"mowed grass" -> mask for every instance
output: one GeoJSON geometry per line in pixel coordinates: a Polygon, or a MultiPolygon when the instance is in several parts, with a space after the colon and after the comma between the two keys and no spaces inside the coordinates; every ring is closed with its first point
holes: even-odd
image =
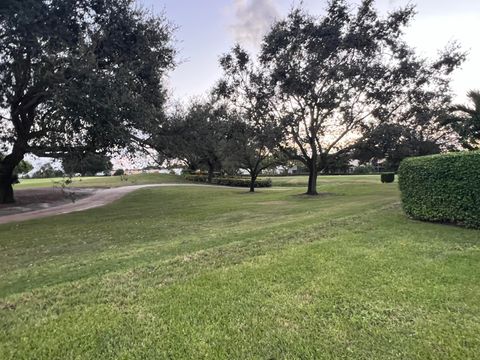
{"type": "Polygon", "coordinates": [[[350,178],[335,182],[320,183],[318,190],[326,195],[315,198],[302,197],[300,188],[275,188],[248,195],[243,189],[197,187],[145,189],[131,194],[114,204],[89,211],[22,223],[0,226],[0,359],[475,359],[480,352],[480,231],[408,220],[400,210],[397,185],[354,181],[350,178]]]}
{"type": "MultiPolygon", "coordinates": [[[[71,179],[73,180],[70,186],[75,187],[116,187],[132,185],[139,185],[159,183],[166,183],[183,182],[183,177],[169,174],[158,174],[154,173],[150,174],[147,173],[143,174],[128,175],[124,177],[116,176],[75,177],[71,179]]],[[[21,179],[19,184],[14,185],[14,190],[60,186],[62,181],[66,180],[68,178],[47,178],[45,179],[21,179]]]]}
{"type": "MultiPolygon", "coordinates": [[[[380,177],[379,173],[374,175],[350,175],[346,176],[332,175],[319,175],[317,181],[319,186],[326,184],[342,185],[343,184],[376,184],[380,181],[380,177]]],[[[287,187],[298,186],[306,187],[308,183],[308,176],[299,175],[299,176],[293,175],[295,176],[279,176],[269,177],[267,176],[263,178],[269,178],[272,180],[272,184],[275,186],[287,187]]]]}

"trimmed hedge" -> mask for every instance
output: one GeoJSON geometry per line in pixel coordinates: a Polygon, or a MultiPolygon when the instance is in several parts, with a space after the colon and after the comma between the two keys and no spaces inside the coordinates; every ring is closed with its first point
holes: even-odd
{"type": "MultiPolygon", "coordinates": [[[[227,186],[242,187],[250,187],[250,178],[222,177],[214,177],[212,180],[212,184],[227,186]]],[[[189,181],[207,183],[208,181],[208,176],[202,175],[188,175],[184,178],[189,181]]],[[[258,178],[255,182],[255,187],[260,188],[271,187],[272,183],[271,179],[264,179],[258,180],[258,178]]]]}
{"type": "Polygon", "coordinates": [[[406,213],[413,218],[430,221],[452,223],[474,228],[480,228],[480,151],[473,152],[463,152],[404,159],[401,164],[399,170],[399,183],[403,207],[406,213]]]}
{"type": "Polygon", "coordinates": [[[395,173],[382,173],[381,176],[381,182],[384,183],[393,183],[395,179],[395,173]]]}

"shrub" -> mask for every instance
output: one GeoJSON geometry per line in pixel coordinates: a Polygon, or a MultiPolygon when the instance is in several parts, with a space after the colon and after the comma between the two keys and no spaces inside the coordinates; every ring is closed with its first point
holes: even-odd
{"type": "Polygon", "coordinates": [[[395,179],[395,173],[382,173],[381,176],[381,182],[384,183],[393,183],[395,179]]]}
{"type": "Polygon", "coordinates": [[[369,165],[361,165],[354,168],[352,172],[355,175],[362,175],[371,174],[375,172],[375,168],[371,165],[367,164],[369,165]]]}
{"type": "Polygon", "coordinates": [[[407,159],[402,162],[399,169],[399,183],[404,211],[411,217],[422,220],[453,223],[475,228],[480,228],[480,151],[474,152],[463,152],[412,158],[407,159]]]}
{"type": "Polygon", "coordinates": [[[125,173],[126,172],[122,169],[119,169],[115,170],[115,171],[113,175],[116,176],[123,176],[125,173]]]}
{"type": "MultiPolygon", "coordinates": [[[[216,177],[212,179],[212,184],[220,185],[224,186],[243,187],[250,187],[250,178],[232,177],[216,177]]],[[[208,181],[208,176],[202,175],[188,175],[184,178],[189,181],[207,183],[208,181]]],[[[272,183],[271,179],[257,179],[255,182],[255,187],[260,188],[271,187],[272,183]]]]}

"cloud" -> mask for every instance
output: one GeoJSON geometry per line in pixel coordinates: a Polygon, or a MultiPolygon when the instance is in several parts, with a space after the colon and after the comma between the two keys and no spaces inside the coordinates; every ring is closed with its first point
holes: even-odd
{"type": "Polygon", "coordinates": [[[262,38],[269,29],[274,20],[278,18],[279,12],[273,0],[234,0],[234,7],[236,22],[231,28],[235,38],[235,40],[245,46],[252,46],[256,47],[260,45],[262,38]]]}

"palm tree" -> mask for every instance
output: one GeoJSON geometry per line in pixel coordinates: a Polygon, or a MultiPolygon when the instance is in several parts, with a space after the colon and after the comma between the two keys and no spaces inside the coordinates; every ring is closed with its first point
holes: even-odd
{"type": "Polygon", "coordinates": [[[451,114],[445,119],[445,123],[450,124],[454,130],[458,133],[463,147],[470,150],[474,150],[480,148],[480,91],[475,91],[471,90],[467,95],[473,105],[474,106],[464,105],[456,105],[451,108],[451,114]]]}

